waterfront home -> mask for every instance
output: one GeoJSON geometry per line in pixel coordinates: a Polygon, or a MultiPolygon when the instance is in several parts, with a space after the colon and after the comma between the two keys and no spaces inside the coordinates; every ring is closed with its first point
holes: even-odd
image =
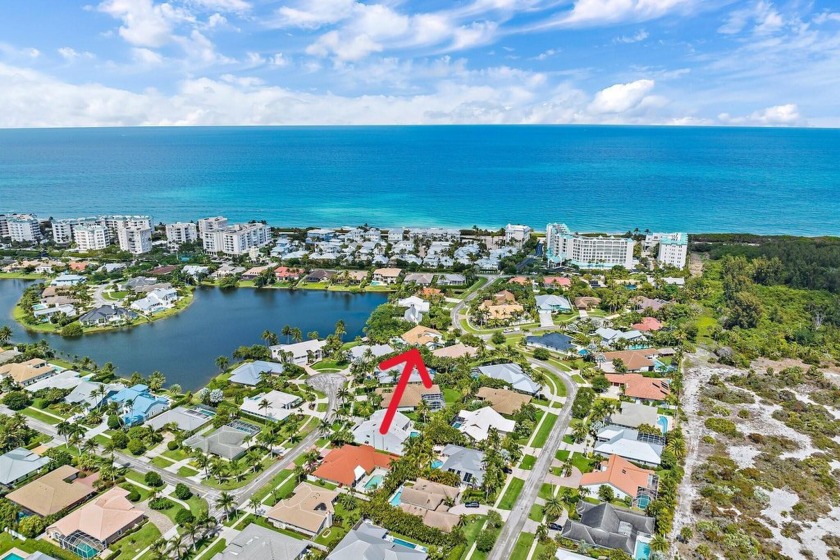
{"type": "Polygon", "coordinates": [[[391,463],[396,457],[392,455],[378,452],[374,447],[367,445],[345,445],[339,448],[332,449],[324,458],[320,466],[313,471],[312,476],[333,483],[349,487],[353,486],[366,475],[371,473],[375,468],[388,469],[391,463]]]}
{"type": "Polygon", "coordinates": [[[140,424],[169,408],[169,401],[163,397],[159,397],[151,393],[147,385],[138,384],[131,387],[122,389],[115,394],[107,397],[107,401],[116,403],[121,411],[120,419],[124,425],[129,426],[140,424]]]}
{"type": "Polygon", "coordinates": [[[587,311],[598,307],[601,303],[601,299],[596,297],[588,296],[576,297],[574,301],[575,307],[579,310],[583,310],[587,311]]]}
{"type": "Polygon", "coordinates": [[[630,402],[622,402],[620,412],[614,413],[609,417],[610,424],[625,427],[637,429],[642,425],[657,426],[660,420],[657,408],[653,406],[630,402]]]}
{"type": "Polygon", "coordinates": [[[271,523],[279,528],[295,531],[311,537],[315,536],[333,523],[332,518],[335,512],[334,504],[340,493],[304,482],[294,488],[292,496],[280,501],[266,512],[266,517],[271,523]]]}
{"type": "Polygon", "coordinates": [[[267,266],[257,266],[249,269],[244,272],[241,277],[242,280],[253,280],[257,278],[267,270],[270,268],[267,266]]]}
{"type": "Polygon", "coordinates": [[[648,332],[661,330],[662,326],[660,321],[653,317],[645,316],[640,322],[632,325],[631,326],[633,329],[642,332],[648,332]]]}
{"type": "Polygon", "coordinates": [[[79,377],[79,373],[72,370],[66,369],[60,371],[54,375],[45,377],[24,387],[27,392],[34,393],[41,390],[54,388],[64,390],[71,390],[81,383],[83,379],[79,377]]]}
{"type": "Polygon", "coordinates": [[[413,421],[400,412],[396,412],[387,434],[381,434],[380,429],[387,411],[383,409],[379,409],[368,419],[362,421],[352,429],[354,441],[360,445],[369,445],[380,451],[402,456],[404,444],[414,431],[413,421]]]}
{"type": "Polygon", "coordinates": [[[649,539],[655,529],[655,523],[654,519],[645,515],[604,503],[596,505],[582,500],[577,503],[576,508],[579,517],[578,521],[568,517],[560,534],[563,538],[594,547],[620,550],[629,555],[635,557],[636,544],[640,537],[649,539]]]}
{"type": "Polygon", "coordinates": [[[615,373],[623,366],[625,372],[645,372],[654,371],[655,364],[651,357],[656,355],[656,351],[640,350],[629,350],[625,351],[605,352],[596,354],[595,359],[601,370],[607,373],[615,373]]]}
{"type": "Polygon", "coordinates": [[[363,344],[352,347],[348,351],[348,360],[354,363],[359,363],[365,359],[377,359],[394,352],[394,348],[387,344],[377,344],[371,345],[363,344]]]}
{"type": "Polygon", "coordinates": [[[8,363],[0,366],[0,377],[9,377],[18,384],[25,386],[55,374],[57,370],[44,360],[38,358],[35,358],[19,363],[8,363]]]}
{"type": "Polygon", "coordinates": [[[476,368],[472,371],[474,376],[483,376],[503,381],[511,385],[514,390],[534,396],[541,392],[542,387],[531,379],[522,369],[521,365],[514,363],[503,363],[481,366],[476,368]]]}
{"type": "Polygon", "coordinates": [[[602,464],[600,470],[583,474],[579,486],[588,490],[590,495],[597,496],[601,487],[606,486],[611,488],[616,499],[621,500],[629,498],[642,509],[651,501],[656,498],[658,486],[658,477],[654,471],[638,467],[622,457],[612,454],[606,464],[602,464]]]}
{"type": "Polygon", "coordinates": [[[121,390],[125,388],[122,384],[112,384],[106,385],[102,383],[86,380],[82,380],[64,399],[65,402],[72,405],[80,405],[87,411],[97,408],[107,399],[121,390]]]}
{"type": "Polygon", "coordinates": [[[187,265],[182,268],[183,274],[195,278],[207,276],[210,272],[209,267],[197,265],[187,265]]]}
{"type": "Polygon", "coordinates": [[[183,445],[188,448],[197,449],[207,454],[212,454],[228,460],[234,460],[244,455],[246,448],[244,444],[245,440],[249,437],[249,432],[241,430],[225,425],[208,435],[196,434],[184,440],[183,445]]]}
{"type": "Polygon", "coordinates": [[[560,353],[564,354],[574,350],[574,344],[572,338],[562,333],[553,332],[538,336],[530,335],[525,337],[526,345],[543,348],[560,353]]]}
{"type": "Polygon", "coordinates": [[[75,316],[77,313],[76,309],[73,305],[69,304],[48,305],[41,303],[33,306],[33,316],[37,318],[42,322],[48,322],[50,318],[55,315],[62,314],[71,317],[75,316]]]}
{"type": "Polygon", "coordinates": [[[456,359],[464,357],[472,357],[478,354],[478,349],[461,343],[456,344],[439,348],[432,351],[433,355],[440,358],[445,358],[456,359]]]}
{"type": "Polygon", "coordinates": [[[411,273],[406,275],[404,279],[404,283],[411,284],[415,284],[421,286],[428,286],[432,284],[434,279],[434,275],[430,273],[411,273]]]}
{"type": "Polygon", "coordinates": [[[372,278],[372,281],[383,284],[396,284],[402,271],[400,268],[379,268],[374,270],[372,278]]]}
{"type": "Polygon", "coordinates": [[[83,276],[72,274],[62,274],[57,277],[51,281],[51,286],[62,287],[69,287],[77,285],[85,282],[86,278],[83,276]]]}
{"type": "Polygon", "coordinates": [[[260,360],[245,362],[241,364],[232,371],[229,380],[232,383],[250,386],[255,386],[263,380],[266,375],[278,375],[284,372],[285,366],[279,363],[260,360]]]}
{"type": "Polygon", "coordinates": [[[117,323],[130,321],[137,318],[137,314],[130,310],[112,305],[102,305],[84,314],[79,318],[79,322],[83,325],[88,327],[97,326],[102,326],[117,323]]]}
{"type": "Polygon", "coordinates": [[[331,553],[327,556],[326,560],[427,560],[428,556],[425,552],[397,542],[389,535],[387,530],[365,521],[360,521],[336,546],[331,553]]]}
{"type": "Polygon", "coordinates": [[[327,228],[315,228],[307,231],[306,236],[306,243],[313,243],[319,241],[328,241],[332,239],[335,234],[335,230],[327,228]]]}
{"type": "Polygon", "coordinates": [[[290,415],[293,408],[299,405],[303,401],[299,396],[275,390],[245,398],[239,409],[243,412],[272,421],[281,421],[290,415]]]}
{"type": "Polygon", "coordinates": [[[83,557],[88,557],[91,550],[102,551],[132,529],[141,523],[146,517],[142,510],[134,506],[127,498],[129,491],[117,486],[111,489],[47,527],[46,534],[61,547],[83,557]]]}
{"type": "Polygon", "coordinates": [[[404,343],[410,346],[423,346],[432,347],[440,343],[443,339],[443,334],[434,329],[419,325],[402,334],[401,338],[404,343]]]}
{"type": "Polygon", "coordinates": [[[608,381],[614,386],[623,387],[623,394],[640,402],[647,403],[653,402],[654,403],[666,400],[670,393],[670,387],[667,379],[659,378],[649,378],[637,373],[628,373],[626,374],[604,374],[608,381]]]}
{"type": "Polygon", "coordinates": [[[412,306],[407,309],[406,310],[403,315],[403,320],[410,323],[419,324],[422,320],[423,314],[418,307],[412,306]]]}
{"type": "Polygon", "coordinates": [[[334,272],[322,269],[315,269],[310,272],[305,278],[305,282],[310,283],[317,283],[328,282],[335,274],[334,272]]]}
{"type": "Polygon", "coordinates": [[[543,280],[543,284],[546,288],[551,287],[557,287],[565,289],[571,287],[572,282],[570,278],[558,276],[546,276],[543,280]]]}
{"type": "Polygon", "coordinates": [[[634,429],[610,425],[601,429],[596,436],[594,449],[596,453],[606,456],[614,454],[639,464],[647,466],[658,466],[661,461],[661,455],[664,448],[664,437],[642,433],[634,429]]]}
{"type": "Polygon", "coordinates": [[[488,406],[474,411],[465,410],[461,410],[456,417],[456,422],[458,430],[467,435],[477,442],[485,441],[489,434],[490,428],[495,428],[503,438],[506,435],[514,432],[516,425],[515,421],[506,419],[492,408],[488,406]]]}
{"type": "Polygon", "coordinates": [[[417,296],[410,296],[410,297],[399,299],[396,304],[400,307],[409,308],[414,307],[419,311],[423,313],[428,313],[430,308],[430,303],[417,296]]]}
{"type": "Polygon", "coordinates": [[[500,388],[481,387],[476,394],[476,398],[486,401],[491,405],[492,409],[501,414],[512,415],[532,400],[531,396],[506,389],[500,388]]]}
{"type": "Polygon", "coordinates": [[[274,269],[275,278],[279,281],[296,281],[300,279],[305,272],[303,269],[297,268],[293,268],[285,266],[280,266],[274,269]]]}
{"type": "Polygon", "coordinates": [[[43,457],[25,448],[19,447],[0,455],[0,485],[10,487],[28,478],[49,464],[50,460],[48,457],[43,457]]]}
{"type": "Polygon", "coordinates": [[[14,348],[6,350],[0,350],[0,365],[4,364],[22,354],[14,348]]]}
{"type": "Polygon", "coordinates": [[[290,363],[303,366],[314,363],[323,359],[323,348],[327,344],[326,340],[320,340],[314,339],[291,344],[285,344],[275,345],[270,347],[273,359],[277,360],[281,362],[290,363]]]}
{"type": "Polygon", "coordinates": [[[437,281],[438,286],[462,286],[466,284],[466,278],[463,274],[453,273],[447,273],[438,276],[437,281]]]}
{"type": "Polygon", "coordinates": [[[406,230],[403,228],[394,228],[387,231],[387,242],[394,244],[398,243],[403,240],[406,230]]]}
{"type": "MultiPolygon", "coordinates": [[[[433,384],[431,388],[426,388],[422,383],[409,383],[405,388],[399,403],[398,410],[403,411],[413,411],[418,407],[421,401],[425,402],[430,411],[436,411],[442,409],[445,403],[441,389],[437,384],[433,384]]],[[[381,408],[388,408],[394,396],[393,389],[389,388],[377,388],[376,393],[382,396],[381,408]]]]}
{"type": "Polygon", "coordinates": [[[5,498],[16,504],[27,514],[33,514],[43,517],[54,515],[66,509],[75,507],[97,492],[93,487],[78,480],[80,471],[69,465],[63,465],[14,491],[8,494],[5,498]]]}
{"type": "Polygon", "coordinates": [[[156,431],[168,426],[172,426],[181,431],[187,433],[191,433],[201,428],[212,420],[213,414],[201,408],[190,408],[183,406],[178,407],[168,410],[148,420],[145,425],[156,431]]]}
{"type": "Polygon", "coordinates": [[[572,311],[572,305],[566,297],[550,294],[552,295],[539,295],[535,297],[537,307],[539,311],[555,313],[568,313],[572,311]]]}
{"type": "Polygon", "coordinates": [[[136,300],[131,304],[131,308],[144,313],[151,314],[171,308],[174,303],[178,298],[176,290],[172,288],[166,289],[156,289],[149,293],[146,297],[136,300]]]}
{"type": "Polygon", "coordinates": [[[644,345],[646,341],[644,334],[636,330],[632,330],[624,332],[606,327],[601,327],[595,330],[595,334],[599,336],[604,344],[609,345],[613,345],[620,341],[626,341],[628,345],[644,345]]]}
{"type": "Polygon", "coordinates": [[[458,475],[464,484],[472,486],[480,486],[483,481],[484,471],[484,453],[477,450],[460,446],[458,445],[450,444],[445,446],[441,453],[441,459],[444,461],[440,467],[441,471],[452,472],[458,475]]]}
{"type": "Polygon", "coordinates": [[[458,524],[460,519],[458,515],[449,513],[449,503],[453,503],[459,493],[458,488],[430,481],[419,477],[412,485],[405,485],[401,491],[399,507],[405,512],[422,518],[424,524],[448,533],[452,531],[458,524]]]}

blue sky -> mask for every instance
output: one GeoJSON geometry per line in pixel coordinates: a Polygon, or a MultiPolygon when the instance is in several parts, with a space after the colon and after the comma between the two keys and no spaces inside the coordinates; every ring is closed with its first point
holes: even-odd
{"type": "Polygon", "coordinates": [[[840,4],[837,0],[747,1],[715,0],[369,0],[104,0],[90,3],[67,0],[9,0],[0,4],[0,127],[152,125],[558,123],[783,126],[840,126],[840,4]]]}

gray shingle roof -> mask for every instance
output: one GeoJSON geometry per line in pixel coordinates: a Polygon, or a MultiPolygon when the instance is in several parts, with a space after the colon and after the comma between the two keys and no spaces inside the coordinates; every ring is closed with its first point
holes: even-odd
{"type": "Polygon", "coordinates": [[[309,541],[300,540],[256,524],[250,524],[235,537],[223,551],[213,556],[212,560],[297,560],[309,545],[309,541]]]}
{"type": "Polygon", "coordinates": [[[363,522],[355,529],[350,531],[339,543],[326,560],[427,560],[427,553],[398,544],[385,539],[388,531],[377,526],[363,522]]]}
{"type": "Polygon", "coordinates": [[[49,463],[49,458],[40,456],[24,448],[19,447],[8,452],[0,456],[0,484],[8,485],[36,471],[45,466],[49,463]]]}
{"type": "Polygon", "coordinates": [[[233,371],[229,380],[234,383],[253,386],[258,384],[261,379],[261,373],[268,372],[275,374],[281,374],[284,370],[284,365],[277,363],[258,360],[251,362],[243,363],[233,371]]]}

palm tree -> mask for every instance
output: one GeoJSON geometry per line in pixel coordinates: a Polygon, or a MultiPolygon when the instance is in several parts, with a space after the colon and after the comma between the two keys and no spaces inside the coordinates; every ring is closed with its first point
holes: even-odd
{"type": "Polygon", "coordinates": [[[225,356],[220,356],[216,358],[215,363],[221,372],[225,371],[229,365],[229,359],[225,356]]]}
{"type": "Polygon", "coordinates": [[[230,493],[226,492],[222,492],[216,500],[215,505],[223,509],[226,518],[228,518],[233,505],[234,505],[235,501],[233,497],[230,493]]]}
{"type": "Polygon", "coordinates": [[[260,500],[252,496],[249,500],[249,505],[253,508],[255,516],[256,515],[257,515],[259,508],[261,504],[260,500]]]}
{"type": "Polygon", "coordinates": [[[83,443],[82,450],[86,453],[92,453],[97,447],[97,443],[92,439],[87,439],[89,440],[85,440],[84,445],[83,443]]]}
{"type": "Polygon", "coordinates": [[[303,338],[303,337],[301,329],[297,328],[293,328],[292,330],[291,328],[291,333],[292,337],[295,342],[302,342],[303,338]]]}
{"type": "Polygon", "coordinates": [[[165,553],[167,548],[168,544],[167,540],[161,537],[154,542],[151,546],[151,550],[154,560],[162,560],[167,557],[165,553]]]}
{"type": "Polygon", "coordinates": [[[205,473],[205,478],[209,476],[208,469],[210,464],[210,460],[207,455],[199,451],[194,455],[194,460],[199,469],[203,469],[205,473]]]}
{"type": "Polygon", "coordinates": [[[267,329],[262,332],[262,337],[268,347],[269,346],[276,345],[278,342],[278,338],[277,334],[267,329]]]}
{"type": "Polygon", "coordinates": [[[548,537],[548,530],[545,524],[540,524],[537,528],[535,533],[537,538],[540,542],[544,542],[548,537]]]}
{"type": "Polygon", "coordinates": [[[2,327],[0,327],[0,345],[8,343],[11,338],[12,334],[11,328],[5,325],[2,327]]]}
{"type": "Polygon", "coordinates": [[[552,496],[546,500],[543,510],[547,518],[552,521],[558,518],[561,514],[564,508],[562,503],[556,496],[552,496]]]}
{"type": "Polygon", "coordinates": [[[287,345],[290,341],[290,338],[292,334],[292,329],[293,328],[288,325],[284,325],[281,330],[282,335],[287,337],[287,345]]]}
{"type": "Polygon", "coordinates": [[[650,542],[650,549],[655,552],[664,552],[668,550],[669,544],[667,540],[661,535],[656,535],[650,542]]]}

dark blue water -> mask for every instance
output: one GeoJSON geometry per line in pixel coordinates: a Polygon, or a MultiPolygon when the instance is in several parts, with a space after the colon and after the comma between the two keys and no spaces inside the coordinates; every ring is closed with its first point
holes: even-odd
{"type": "Polygon", "coordinates": [[[564,221],[577,230],[625,231],[634,227],[695,232],[722,231],[805,234],[840,234],[840,130],[650,127],[515,127],[453,126],[449,127],[176,128],[0,130],[0,210],[34,211],[42,216],[62,217],[108,213],[147,213],[164,222],[221,214],[235,220],[262,219],[277,225],[403,225],[500,226],[514,221],[542,228],[548,221],[564,221]]]}
{"type": "Polygon", "coordinates": [[[13,329],[13,341],[27,342],[45,338],[63,357],[88,356],[100,364],[111,361],[123,376],[138,371],[145,375],[157,370],[165,374],[169,383],[180,383],[184,389],[195,389],[204,385],[217,371],[214,361],[220,355],[230,356],[237,346],[262,343],[261,334],[267,329],[279,334],[284,324],[301,329],[304,334],[317,330],[323,337],[333,331],[336,321],[343,319],[346,325],[345,340],[351,340],[361,332],[367,318],[374,308],[386,300],[384,294],[351,294],[335,292],[242,289],[225,291],[214,288],[200,288],[190,307],[175,316],[153,323],[111,332],[87,335],[80,338],[65,338],[55,335],[29,333],[11,318],[12,310],[28,281],[0,279],[0,325],[7,324],[13,329]]]}

